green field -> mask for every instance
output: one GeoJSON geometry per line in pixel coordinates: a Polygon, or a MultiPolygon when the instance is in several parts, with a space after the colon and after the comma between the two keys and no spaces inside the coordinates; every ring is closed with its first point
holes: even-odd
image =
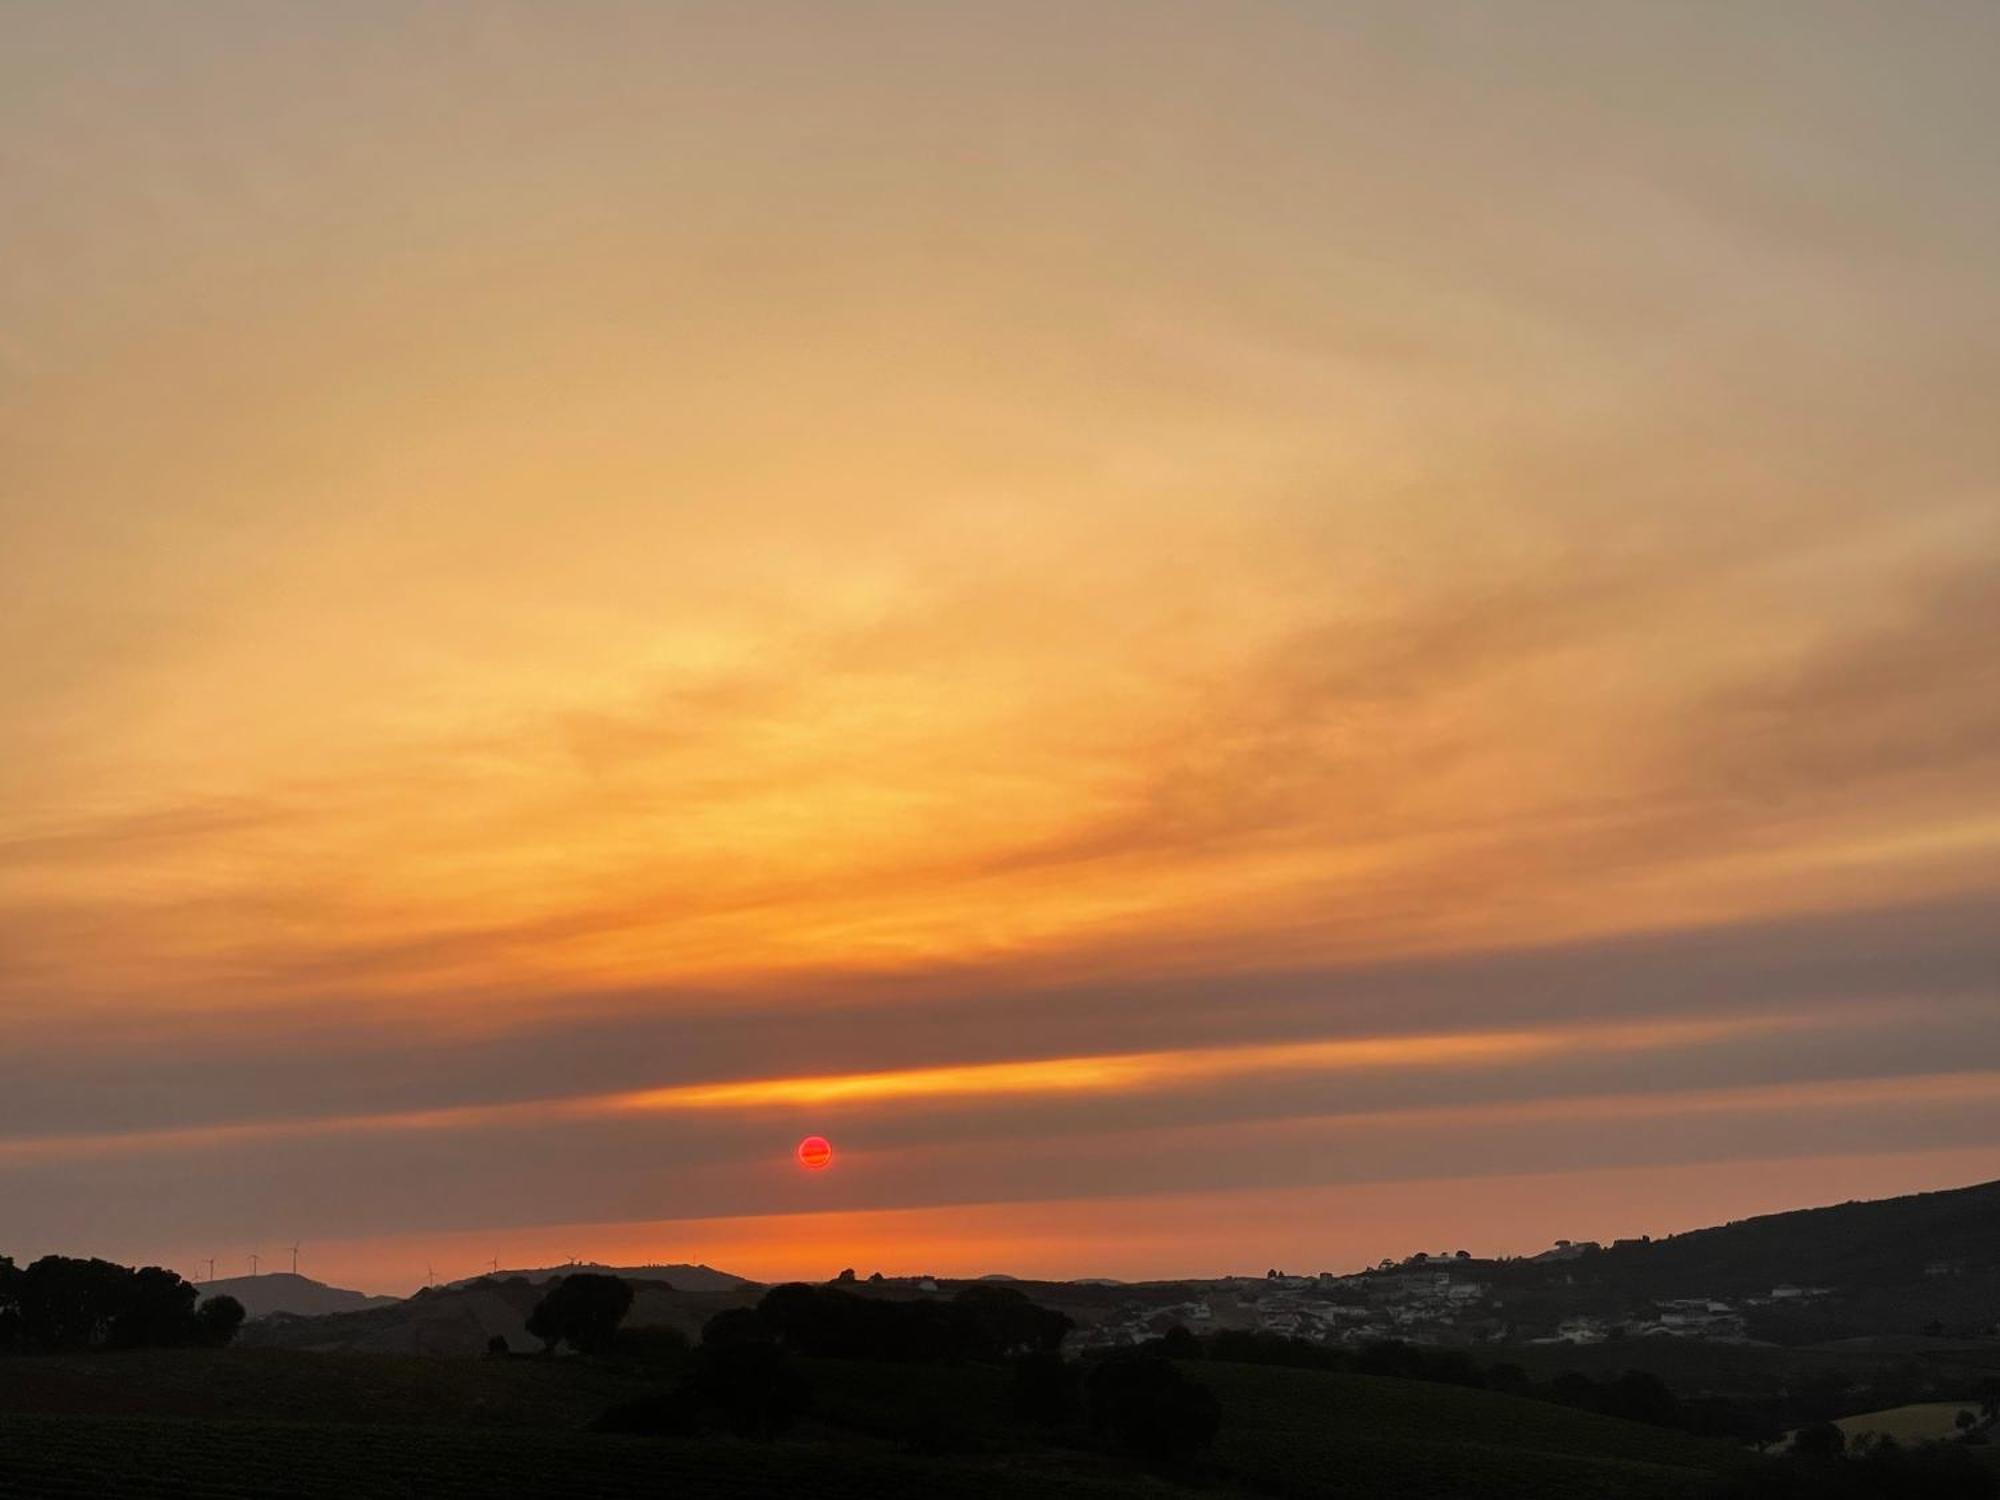
{"type": "Polygon", "coordinates": [[[1980,1403],[1975,1400],[1919,1403],[1841,1418],[1835,1423],[1851,1441],[1867,1434],[1886,1435],[1905,1445],[1928,1441],[1948,1439],[1957,1434],[1956,1420],[1961,1412],[1970,1411],[1977,1418],[1980,1403]]]}
{"type": "Polygon", "coordinates": [[[815,1390],[812,1414],[785,1440],[762,1445],[719,1435],[668,1439],[611,1437],[581,1430],[606,1405],[654,1389],[673,1374],[575,1359],[452,1360],[399,1356],[316,1355],[274,1350],[181,1350],[0,1360],[0,1493],[9,1496],[479,1496],[510,1495],[1157,1497],[1184,1494],[1447,1500],[1455,1499],[1641,1500],[1697,1495],[1742,1456],[1701,1439],[1493,1393],[1382,1378],[1200,1362],[1182,1368],[1215,1391],[1224,1411],[1221,1436],[1207,1461],[1169,1483],[1093,1446],[1081,1429],[1049,1436],[1006,1419],[1007,1371],[978,1365],[924,1366],[802,1361],[815,1390]]]}
{"type": "Polygon", "coordinates": [[[1596,1416],[1551,1404],[1457,1387],[1374,1377],[1208,1363],[1187,1368],[1217,1392],[1226,1415],[1216,1454],[1219,1464],[1265,1493],[1296,1497],[1345,1495],[1417,1500],[1499,1500],[1676,1497],[1700,1494],[1743,1457],[1727,1446],[1671,1431],[1596,1416]]]}

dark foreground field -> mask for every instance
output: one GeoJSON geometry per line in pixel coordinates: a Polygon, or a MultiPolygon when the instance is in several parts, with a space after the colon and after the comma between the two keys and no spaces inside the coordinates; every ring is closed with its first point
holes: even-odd
{"type": "Polygon", "coordinates": [[[442,1360],[417,1357],[319,1355],[273,1350],[160,1350],[0,1360],[0,1495],[15,1496],[778,1496],[1158,1496],[1195,1493],[1425,1500],[1701,1496],[1743,1456],[1702,1439],[1487,1392],[1354,1375],[1190,1361],[1185,1370],[1217,1393],[1224,1416],[1215,1449],[1198,1467],[1169,1476],[1149,1474],[1073,1432],[1026,1429],[1008,1420],[1006,1372],[973,1364],[941,1367],[802,1361],[814,1389],[811,1415],[770,1443],[719,1435],[644,1439],[587,1432],[587,1424],[609,1404],[663,1388],[672,1372],[573,1359],[442,1360]]]}

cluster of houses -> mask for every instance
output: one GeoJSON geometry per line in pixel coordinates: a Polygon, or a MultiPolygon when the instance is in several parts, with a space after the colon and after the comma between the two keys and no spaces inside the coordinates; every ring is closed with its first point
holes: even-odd
{"type": "MultiPolygon", "coordinates": [[[[1353,1275],[1292,1276],[1273,1269],[1265,1278],[1233,1278],[1184,1286],[1177,1301],[1134,1298],[1071,1337],[1080,1348],[1136,1345],[1162,1336],[1177,1325],[1199,1334],[1227,1328],[1263,1332],[1328,1344],[1361,1344],[1390,1339],[1419,1343],[1513,1342],[1591,1344],[1618,1337],[1691,1339],[1721,1342],[1745,1341],[1747,1309],[1770,1304],[1798,1302],[1827,1295],[1830,1288],[1780,1285],[1766,1293],[1725,1301],[1707,1297],[1661,1299],[1636,1316],[1572,1315],[1555,1322],[1525,1320],[1519,1307],[1510,1312],[1492,1284],[1491,1266],[1460,1253],[1454,1256],[1420,1256],[1353,1275]]],[[[1560,1261],[1579,1257],[1596,1246],[1565,1243],[1535,1259],[1560,1261]]]]}
{"type": "Polygon", "coordinates": [[[1551,1334],[1526,1341],[1544,1344],[1589,1344],[1603,1342],[1615,1336],[1694,1339],[1736,1343],[1746,1339],[1745,1310],[1775,1303],[1791,1303],[1829,1295],[1832,1288],[1779,1285],[1765,1295],[1750,1295],[1730,1302],[1708,1298],[1667,1299],[1654,1302],[1650,1314],[1624,1319],[1578,1316],[1563,1319],[1551,1334]]]}
{"type": "Polygon", "coordinates": [[[1350,1276],[1291,1276],[1274,1272],[1262,1279],[1238,1278],[1200,1284],[1198,1295],[1167,1303],[1134,1299],[1072,1337],[1083,1348],[1137,1344],[1163,1335],[1177,1324],[1199,1334],[1221,1329],[1258,1331],[1332,1344],[1359,1344],[1388,1339],[1427,1342],[1496,1336],[1501,1327],[1484,1306],[1490,1300],[1487,1287],[1461,1270],[1406,1265],[1393,1272],[1376,1271],[1350,1276]]]}

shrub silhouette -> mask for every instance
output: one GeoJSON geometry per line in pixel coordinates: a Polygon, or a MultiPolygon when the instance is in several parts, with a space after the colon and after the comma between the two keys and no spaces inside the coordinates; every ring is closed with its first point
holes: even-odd
{"type": "Polygon", "coordinates": [[[689,1351],[689,1340],[678,1328],[655,1325],[617,1330],[609,1345],[609,1352],[619,1359],[650,1367],[679,1365],[689,1351]]]}
{"type": "Polygon", "coordinates": [[[188,1336],[198,1290],[171,1271],[158,1267],[148,1267],[127,1273],[118,1306],[106,1329],[106,1342],[113,1347],[131,1348],[160,1346],[190,1341],[188,1336]]]}
{"type": "Polygon", "coordinates": [[[1183,1462],[1213,1442],[1220,1423],[1220,1408],[1212,1392],[1186,1378],[1169,1360],[1150,1354],[1119,1354],[1102,1360],[1090,1373],[1087,1388],[1091,1425],[1130,1453],[1150,1463],[1183,1462]]]}
{"type": "Polygon", "coordinates": [[[1803,1426],[1794,1435],[1792,1451],[1797,1456],[1808,1458],[1838,1457],[1844,1452],[1846,1445],[1845,1434],[1834,1423],[1821,1421],[1803,1426]]]}
{"type": "Polygon", "coordinates": [[[771,1289],[756,1310],[764,1328],[784,1347],[809,1356],[907,1362],[1000,1361],[1014,1355],[1057,1349],[1073,1324],[1066,1315],[1040,1307],[1015,1289],[986,1285],[966,1287],[949,1300],[930,1298],[895,1301],[867,1296],[838,1287],[793,1283],[771,1289]]]}
{"type": "Polygon", "coordinates": [[[242,1303],[232,1296],[224,1294],[209,1297],[201,1301],[195,1310],[194,1319],[197,1331],[196,1342],[208,1347],[218,1348],[227,1346],[234,1338],[245,1320],[246,1311],[242,1303]]]}
{"type": "Polygon", "coordinates": [[[733,1429],[745,1436],[767,1440],[780,1434],[809,1406],[811,1391],[808,1381],[793,1366],[784,1349],[772,1342],[744,1341],[700,1349],[689,1387],[696,1400],[720,1413],[733,1429]]]}
{"type": "Polygon", "coordinates": [[[731,1308],[715,1314],[704,1325],[701,1338],[702,1347],[724,1347],[740,1343],[772,1342],[772,1335],[759,1312],[752,1308],[731,1308]]]}
{"type": "Polygon", "coordinates": [[[544,1295],[527,1319],[527,1332],[543,1341],[546,1350],[552,1353],[558,1343],[566,1342],[581,1353],[598,1353],[608,1347],[632,1301],[632,1289],[617,1277],[585,1272],[564,1277],[544,1295]]]}
{"type": "Polygon", "coordinates": [[[1068,1424],[1079,1415],[1079,1380],[1077,1368],[1052,1351],[1036,1351],[1014,1361],[1009,1394],[1010,1413],[1017,1422],[1044,1427],[1056,1427],[1068,1424]]]}
{"type": "Polygon", "coordinates": [[[104,1341],[124,1302],[132,1271],[103,1260],[45,1256],[23,1269],[16,1284],[23,1342],[32,1348],[54,1350],[82,1348],[104,1341]]]}

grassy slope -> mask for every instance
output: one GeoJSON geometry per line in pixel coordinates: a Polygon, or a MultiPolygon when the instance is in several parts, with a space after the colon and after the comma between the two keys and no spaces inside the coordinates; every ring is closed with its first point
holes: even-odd
{"type": "Polygon", "coordinates": [[[1186,1367],[1216,1391],[1226,1416],[1215,1456],[1221,1465],[1268,1493],[1302,1497],[1332,1494],[1438,1500],[1456,1497],[1636,1500],[1697,1494],[1740,1458],[1732,1449],[1706,1440],[1494,1393],[1383,1378],[1219,1364],[1186,1367]]]}
{"type": "Polygon", "coordinates": [[[1476,1351],[1481,1360],[1516,1363],[1543,1380],[1565,1370],[1577,1370],[1601,1379],[1634,1368],[1653,1372],[1679,1393],[1755,1396],[1817,1378],[1847,1385],[1894,1378],[1935,1379],[1954,1390],[1976,1388],[1981,1379],[2000,1372],[2000,1342],[1959,1343],[1943,1340],[1922,1340],[1913,1348],[1878,1348],[1873,1343],[1791,1347],[1669,1339],[1631,1339],[1592,1345],[1524,1345],[1490,1346],[1476,1351]]]}
{"type": "Polygon", "coordinates": [[[13,1500],[46,1500],[72,1496],[100,1500],[172,1494],[210,1500],[281,1496],[331,1500],[434,1497],[671,1495],[689,1500],[732,1500],[746,1496],[824,1497],[828,1500],[928,1500],[941,1494],[1007,1500],[1073,1496],[1080,1500],[1118,1500],[1147,1493],[1147,1485],[1019,1471],[1000,1465],[899,1455],[850,1445],[754,1444],[723,1439],[645,1440],[556,1431],[423,1428],[174,1419],[0,1415],[0,1492],[13,1500]]]}
{"type": "MultiPolygon", "coordinates": [[[[524,1491],[553,1494],[1122,1496],[1185,1493],[1094,1452],[1047,1442],[1005,1421],[1006,1371],[974,1366],[931,1368],[810,1361],[816,1411],[790,1442],[762,1446],[718,1438],[655,1441],[594,1436],[578,1429],[606,1405],[650,1386],[645,1376],[574,1360],[464,1361],[240,1350],[172,1351],[0,1361],[0,1448],[0,1494],[474,1495],[524,1491]]],[[[1217,1364],[1184,1366],[1219,1395],[1224,1431],[1201,1487],[1204,1494],[1369,1497],[1548,1497],[1552,1500],[1690,1495],[1736,1458],[1729,1449],[1676,1434],[1484,1392],[1367,1377],[1217,1364]]]]}
{"type": "Polygon", "coordinates": [[[1851,1441],[1867,1433],[1885,1434],[1906,1445],[1952,1438],[1958,1431],[1956,1420],[1960,1412],[1969,1410],[1977,1415],[1980,1405],[1975,1398],[1962,1401],[1919,1403],[1841,1418],[1835,1423],[1851,1441]]]}
{"type": "Polygon", "coordinates": [[[497,1361],[354,1354],[330,1355],[267,1349],[194,1350],[189,1349],[41,1356],[0,1360],[0,1411],[264,1419],[314,1422],[575,1428],[636,1389],[632,1377],[584,1361],[523,1358],[497,1361]]]}

